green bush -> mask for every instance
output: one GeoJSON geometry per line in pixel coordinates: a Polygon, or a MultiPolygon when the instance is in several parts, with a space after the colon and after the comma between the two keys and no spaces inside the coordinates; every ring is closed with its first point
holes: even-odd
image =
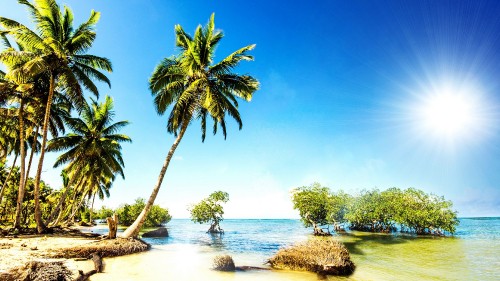
{"type": "Polygon", "coordinates": [[[95,214],[95,219],[105,220],[108,217],[112,217],[114,213],[115,212],[111,209],[104,206],[102,206],[95,214]]]}
{"type": "Polygon", "coordinates": [[[348,222],[353,230],[380,232],[392,232],[398,230],[405,232],[420,234],[431,234],[442,235],[446,232],[454,233],[458,224],[457,213],[452,210],[452,202],[446,200],[442,197],[413,188],[402,190],[398,188],[391,188],[381,192],[377,189],[361,191],[357,196],[351,196],[341,191],[334,193],[327,187],[322,187],[318,182],[311,185],[294,189],[292,197],[294,208],[298,210],[305,227],[313,226],[315,235],[320,233],[319,225],[334,225],[336,230],[340,229],[339,225],[348,222]]]}
{"type": "MultiPolygon", "coordinates": [[[[116,211],[118,216],[119,224],[127,226],[131,225],[142,211],[145,205],[145,200],[142,198],[138,198],[133,205],[125,204],[119,207],[116,211]]],[[[163,208],[158,205],[153,205],[150,212],[147,216],[143,227],[157,227],[167,223],[171,220],[171,216],[166,208],[163,208]]]]}

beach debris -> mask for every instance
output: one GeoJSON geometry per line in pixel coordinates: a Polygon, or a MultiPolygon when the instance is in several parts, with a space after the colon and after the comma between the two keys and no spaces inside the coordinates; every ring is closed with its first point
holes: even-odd
{"type": "Polygon", "coordinates": [[[30,250],[34,250],[32,251],[38,250],[37,246],[33,246],[35,247],[30,247],[30,250]]]}
{"type": "Polygon", "coordinates": [[[52,281],[56,280],[61,281],[71,281],[72,272],[66,267],[62,261],[50,262],[31,261],[23,266],[13,269],[8,272],[4,273],[0,275],[0,280],[7,281],[21,280],[26,281],[52,281]]]}
{"type": "Polygon", "coordinates": [[[273,268],[280,269],[298,270],[315,272],[324,275],[349,275],[353,273],[355,268],[354,264],[350,259],[349,253],[345,246],[340,242],[330,238],[326,239],[318,238],[303,242],[287,248],[281,249],[274,256],[267,261],[273,268]]]}
{"type": "Polygon", "coordinates": [[[214,270],[223,271],[234,271],[236,270],[234,262],[231,256],[227,255],[219,255],[215,257],[213,261],[213,268],[214,270]]]}
{"type": "Polygon", "coordinates": [[[168,232],[167,228],[163,227],[161,227],[157,229],[152,231],[147,232],[143,234],[142,233],[142,237],[168,237],[168,232]]]}
{"type": "Polygon", "coordinates": [[[10,249],[13,245],[14,244],[8,243],[0,243],[0,249],[10,249]]]}

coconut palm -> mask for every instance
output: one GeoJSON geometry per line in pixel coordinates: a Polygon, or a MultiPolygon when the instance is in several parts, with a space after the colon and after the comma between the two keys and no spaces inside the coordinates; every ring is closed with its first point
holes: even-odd
{"type": "Polygon", "coordinates": [[[165,58],[155,69],[150,79],[150,89],[154,97],[154,103],[158,114],[163,115],[171,105],[167,128],[169,132],[174,134],[176,138],[166,158],[155,186],[142,212],[131,226],[124,232],[123,237],[133,237],[137,236],[152,206],[160,188],[167,168],[176,149],[185,133],[188,126],[194,119],[200,119],[202,132],[202,142],[205,138],[207,118],[212,119],[214,123],[213,130],[214,135],[220,125],[225,139],[226,135],[226,125],[225,118],[227,114],[236,121],[241,129],[242,123],[238,109],[237,97],[250,102],[254,92],[258,89],[259,84],[256,79],[248,75],[241,75],[231,72],[242,60],[253,60],[253,57],[247,54],[255,45],[246,46],[236,51],[218,63],[213,64],[215,48],[223,37],[223,32],[214,29],[214,13],[205,27],[198,26],[193,37],[187,34],[180,25],[175,25],[176,45],[180,48],[181,52],[177,57],[165,58]]]}
{"type": "MultiPolygon", "coordinates": [[[[129,124],[128,121],[120,121],[113,124],[113,101],[111,97],[107,96],[102,104],[92,100],[90,104],[84,104],[79,118],[67,118],[67,125],[73,132],[61,137],[53,138],[48,144],[47,151],[67,151],[57,158],[54,167],[58,167],[64,164],[68,163],[64,170],[67,172],[70,179],[58,205],[51,216],[50,221],[54,218],[57,213],[61,211],[61,207],[72,185],[79,181],[76,186],[83,187],[89,190],[85,193],[90,196],[98,193],[101,198],[103,186],[109,186],[108,182],[112,182],[117,174],[121,175],[124,178],[123,168],[124,164],[121,153],[121,143],[132,141],[129,137],[123,134],[116,133],[124,127],[129,124]]],[[[54,225],[58,223],[56,220],[54,225]]]]}
{"type": "MultiPolygon", "coordinates": [[[[16,76],[6,75],[0,79],[0,90],[7,94],[7,100],[10,104],[14,104],[18,105],[17,110],[10,108],[18,112],[16,115],[19,130],[18,132],[20,147],[20,177],[14,224],[14,228],[20,228],[22,204],[24,200],[25,188],[32,162],[34,152],[39,150],[38,133],[40,122],[43,118],[43,114],[45,106],[41,104],[40,100],[47,99],[45,93],[48,92],[48,76],[43,73],[34,77],[26,76],[16,76]],[[31,151],[27,170],[26,168],[27,146],[31,147],[31,151]]],[[[51,107],[51,115],[49,121],[49,130],[53,136],[57,136],[59,131],[64,132],[64,128],[63,119],[69,117],[69,113],[71,106],[69,102],[64,100],[64,97],[56,91],[55,94],[55,106],[51,107]]],[[[6,65],[9,70],[15,69],[26,62],[26,58],[21,57],[6,65]]],[[[4,40],[6,45],[12,50],[12,46],[8,40],[4,40]]],[[[23,50],[23,46],[19,46],[19,50],[23,50]]]]}
{"type": "Polygon", "coordinates": [[[0,17],[0,23],[10,35],[14,37],[18,43],[24,47],[25,51],[20,52],[12,49],[8,49],[0,54],[0,60],[8,64],[16,61],[21,57],[28,61],[21,66],[7,74],[13,77],[36,76],[42,73],[49,76],[49,90],[47,94],[47,103],[42,130],[42,144],[35,182],[35,217],[38,233],[45,232],[45,226],[42,221],[39,200],[40,180],[45,152],[45,148],[51,107],[55,89],[59,88],[70,99],[78,110],[84,105],[82,86],[97,96],[98,90],[92,79],[105,82],[110,85],[108,78],[98,70],[112,71],[112,66],[108,59],[86,54],[96,38],[94,28],[101,14],[92,10],[88,20],[75,29],[73,27],[73,13],[68,7],[64,7],[63,13],[55,0],[38,0],[33,4],[26,0],[19,0],[19,2],[27,7],[36,26],[36,31],[31,30],[27,27],[11,19],[0,17]]]}
{"type": "MultiPolygon", "coordinates": [[[[18,113],[16,115],[18,127],[18,134],[20,146],[20,177],[18,193],[17,208],[14,224],[14,228],[20,228],[20,222],[21,206],[24,196],[25,186],[24,188],[25,180],[25,172],[26,164],[25,166],[26,154],[26,142],[25,144],[27,130],[25,124],[26,123],[25,116],[27,106],[27,102],[33,90],[33,81],[25,77],[9,77],[9,71],[0,81],[0,87],[5,94],[6,92],[6,99],[9,103],[18,105],[18,108],[10,108],[18,113]]],[[[10,69],[17,66],[15,64],[9,64],[6,66],[10,69]]],[[[18,65],[23,60],[17,62],[18,65]]]]}

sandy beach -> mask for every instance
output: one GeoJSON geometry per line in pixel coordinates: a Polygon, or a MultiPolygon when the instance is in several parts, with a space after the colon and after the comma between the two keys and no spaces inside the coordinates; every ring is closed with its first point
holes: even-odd
{"type": "MultiPolygon", "coordinates": [[[[46,258],[47,254],[61,249],[83,245],[97,241],[95,238],[73,237],[69,237],[49,235],[37,236],[39,235],[31,235],[29,236],[21,236],[17,238],[13,237],[8,237],[0,238],[0,256],[2,257],[0,260],[0,274],[17,267],[22,266],[28,262],[33,261],[48,261],[65,260],[67,267],[71,270],[77,269],[74,261],[70,259],[60,259],[46,258]]],[[[79,269],[86,270],[88,269],[81,267],[87,263],[79,263],[79,269]]],[[[89,268],[91,268],[91,262],[89,262],[89,268]]]]}

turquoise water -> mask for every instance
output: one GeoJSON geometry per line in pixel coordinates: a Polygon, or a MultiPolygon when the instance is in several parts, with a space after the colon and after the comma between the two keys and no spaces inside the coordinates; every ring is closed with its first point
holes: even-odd
{"type": "MultiPolygon", "coordinates": [[[[298,220],[224,220],[221,225],[225,231],[225,235],[212,235],[205,233],[209,226],[196,224],[188,220],[177,219],[171,221],[168,225],[170,237],[159,239],[144,239],[153,245],[153,250],[145,253],[108,260],[107,274],[98,275],[91,280],[118,280],[122,278],[129,280],[166,280],[157,276],[170,277],[174,280],[262,280],[319,280],[315,274],[303,272],[278,271],[239,272],[231,274],[210,271],[211,261],[216,254],[231,254],[237,265],[260,266],[280,248],[311,238],[312,229],[304,228],[298,220]],[[148,266],[147,272],[140,269],[148,266]]],[[[334,236],[347,246],[357,267],[355,273],[348,278],[328,277],[328,280],[499,280],[500,272],[500,218],[461,218],[455,237],[421,237],[393,234],[392,235],[355,232],[334,236]]]]}

